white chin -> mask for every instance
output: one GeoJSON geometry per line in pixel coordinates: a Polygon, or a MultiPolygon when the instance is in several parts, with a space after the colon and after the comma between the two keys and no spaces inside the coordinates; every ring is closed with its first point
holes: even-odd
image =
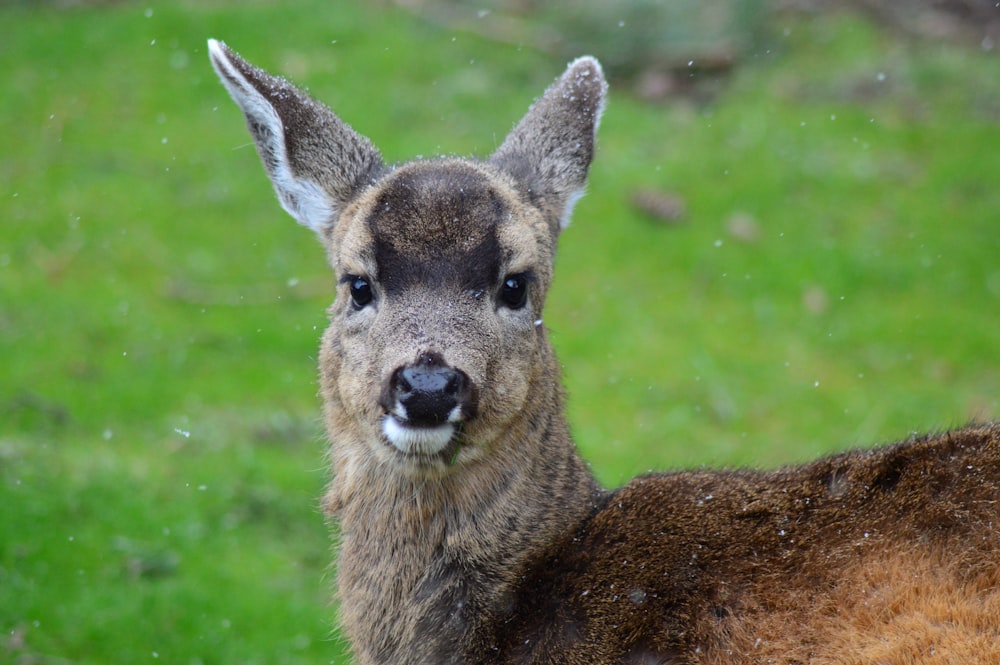
{"type": "Polygon", "coordinates": [[[411,427],[401,424],[394,415],[389,414],[383,419],[382,428],[385,435],[391,444],[402,453],[409,455],[435,455],[444,450],[451,440],[456,428],[450,423],[445,423],[436,427],[411,427]]]}

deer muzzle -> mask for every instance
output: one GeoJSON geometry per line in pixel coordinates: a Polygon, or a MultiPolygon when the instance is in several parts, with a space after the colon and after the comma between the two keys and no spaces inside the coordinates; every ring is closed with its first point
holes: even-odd
{"type": "Polygon", "coordinates": [[[383,432],[391,444],[401,452],[410,455],[436,455],[445,450],[453,440],[464,422],[475,416],[476,409],[475,388],[466,373],[447,364],[439,353],[430,352],[419,355],[415,362],[398,367],[392,371],[381,392],[380,403],[386,413],[382,425],[383,432]]]}

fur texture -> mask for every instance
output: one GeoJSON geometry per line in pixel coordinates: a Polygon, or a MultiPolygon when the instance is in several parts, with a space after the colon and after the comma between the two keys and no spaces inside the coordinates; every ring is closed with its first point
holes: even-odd
{"type": "Polygon", "coordinates": [[[320,378],[333,475],[325,506],[340,523],[338,578],[342,626],[360,663],[1000,663],[1000,513],[1000,425],[975,426],[870,451],[852,452],[777,471],[687,472],[640,477],[614,492],[599,487],[571,444],[558,368],[541,319],[557,241],[584,186],[607,89],[600,67],[592,58],[578,58],[535,104],[489,160],[437,159],[386,167],[370,142],[292,85],[250,65],[221,43],[208,45],[213,66],[240,108],[284,208],[320,236],[339,284],[321,349],[320,378]]]}

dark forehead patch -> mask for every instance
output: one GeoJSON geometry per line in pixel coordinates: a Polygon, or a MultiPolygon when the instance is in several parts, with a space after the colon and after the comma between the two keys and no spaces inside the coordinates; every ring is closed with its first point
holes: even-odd
{"type": "Polygon", "coordinates": [[[379,281],[387,293],[403,290],[415,284],[440,285],[448,284],[466,290],[486,290],[497,283],[503,259],[497,236],[497,226],[507,213],[506,206],[485,175],[470,166],[452,162],[426,162],[408,166],[390,177],[377,197],[368,219],[373,238],[379,281]]]}

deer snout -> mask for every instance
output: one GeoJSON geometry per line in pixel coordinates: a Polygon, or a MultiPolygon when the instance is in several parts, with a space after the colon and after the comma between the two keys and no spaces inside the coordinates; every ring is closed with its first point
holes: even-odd
{"type": "Polygon", "coordinates": [[[394,446],[404,453],[435,454],[444,450],[453,439],[459,424],[475,415],[476,405],[474,386],[466,373],[445,363],[444,359],[438,353],[424,353],[415,362],[395,368],[383,387],[379,402],[386,413],[383,423],[383,431],[394,446]]]}
{"type": "Polygon", "coordinates": [[[409,366],[394,372],[395,396],[405,412],[408,421],[413,424],[434,426],[449,421],[454,410],[459,407],[459,394],[465,383],[464,377],[457,371],[449,367],[429,366],[409,366]]]}

